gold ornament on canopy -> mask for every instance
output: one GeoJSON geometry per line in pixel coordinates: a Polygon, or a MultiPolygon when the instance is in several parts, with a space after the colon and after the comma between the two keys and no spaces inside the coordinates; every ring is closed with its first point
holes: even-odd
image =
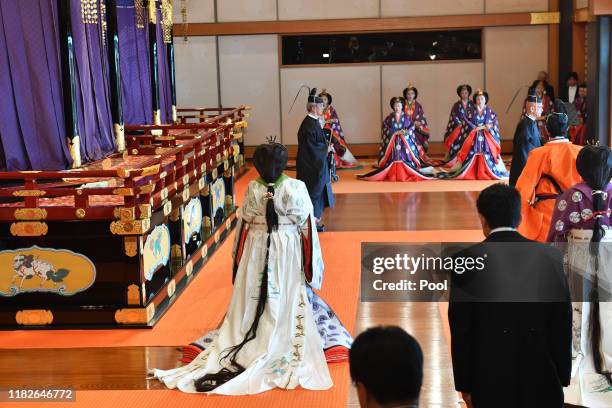
{"type": "Polygon", "coordinates": [[[181,0],[181,12],[182,22],[184,26],[184,30],[185,34],[183,38],[183,40],[186,44],[188,41],[188,36],[186,35],[187,31],[188,18],[187,15],[188,12],[187,7],[187,0],[181,0]]]}
{"type": "Polygon", "coordinates": [[[163,34],[163,38],[165,43],[171,43],[172,41],[173,14],[173,0],[162,0],[161,5],[162,24],[163,34]]]}
{"type": "Polygon", "coordinates": [[[82,24],[98,24],[98,7],[97,0],[80,0],[81,10],[82,24]]]}
{"type": "Polygon", "coordinates": [[[148,0],[148,13],[149,23],[153,24],[157,24],[157,16],[156,1],[154,0],[148,0]]]}
{"type": "Polygon", "coordinates": [[[106,5],[104,1],[101,1],[100,4],[101,29],[101,34],[103,45],[107,46],[106,45],[107,33],[107,26],[106,9],[106,5]]]}
{"type": "Polygon", "coordinates": [[[134,0],[134,5],[136,20],[136,24],[137,28],[144,29],[145,25],[144,11],[143,4],[143,0],[134,0]]]}

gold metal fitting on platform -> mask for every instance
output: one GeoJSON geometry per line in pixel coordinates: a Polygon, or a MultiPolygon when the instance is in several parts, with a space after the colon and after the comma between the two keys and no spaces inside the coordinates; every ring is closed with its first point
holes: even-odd
{"type": "Polygon", "coordinates": [[[18,197],[38,197],[46,195],[46,191],[40,190],[17,190],[12,193],[13,196],[18,197]]]}
{"type": "Polygon", "coordinates": [[[44,222],[18,222],[11,224],[10,231],[13,236],[42,236],[48,234],[48,225],[44,222]]]}
{"type": "Polygon", "coordinates": [[[135,220],[135,207],[118,207],[113,210],[114,217],[123,221],[131,221],[135,220]]]}
{"type": "Polygon", "coordinates": [[[121,124],[115,123],[114,125],[115,137],[116,141],[117,149],[118,152],[122,152],[126,149],[125,140],[124,126],[121,124]]]}
{"type": "Polygon", "coordinates": [[[138,251],[138,238],[135,236],[125,236],[124,239],[124,248],[126,256],[131,257],[133,257],[137,255],[138,251]]]}
{"type": "Polygon", "coordinates": [[[20,325],[47,325],[53,323],[53,313],[49,310],[22,310],[16,312],[15,321],[20,325]]]}
{"type": "Polygon", "coordinates": [[[42,220],[46,219],[48,214],[46,210],[41,208],[23,208],[14,210],[14,218],[17,220],[42,220]]]}
{"type": "Polygon", "coordinates": [[[72,168],[78,168],[82,166],[80,147],[80,139],[78,135],[71,138],[67,138],[67,142],[69,150],[70,155],[73,161],[72,168]]]}
{"type": "Polygon", "coordinates": [[[130,305],[139,305],[140,303],[140,290],[138,286],[139,285],[133,284],[128,286],[127,291],[127,303],[130,305]]]}
{"type": "Polygon", "coordinates": [[[146,233],[150,228],[150,219],[141,219],[143,220],[127,221],[113,221],[110,225],[110,230],[113,234],[118,235],[140,235],[146,233]]]}

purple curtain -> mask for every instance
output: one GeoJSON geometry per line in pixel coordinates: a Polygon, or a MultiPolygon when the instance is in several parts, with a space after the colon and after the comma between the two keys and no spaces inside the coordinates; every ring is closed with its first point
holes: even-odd
{"type": "Polygon", "coordinates": [[[17,170],[58,170],[70,167],[71,161],[67,146],[65,125],[63,115],[61,68],[59,53],[58,15],[56,1],[52,0],[0,0],[0,136],[1,146],[0,169],[12,171],[17,170]]]}
{"type": "Polygon", "coordinates": [[[115,150],[115,145],[110,96],[110,84],[108,58],[108,51],[102,36],[102,22],[105,16],[100,13],[99,2],[96,2],[97,12],[97,19],[83,20],[81,0],[70,0],[71,21],[74,46],[76,74],[76,85],[77,93],[76,102],[78,109],[79,134],[81,142],[81,153],[83,162],[101,159],[115,150]]]}
{"type": "Polygon", "coordinates": [[[147,15],[146,10],[143,14],[144,28],[138,28],[136,15],[134,7],[134,0],[117,0],[117,11],[119,38],[119,48],[121,71],[123,110],[125,124],[152,124],[152,104],[148,43],[147,15]]]}
{"type": "Polygon", "coordinates": [[[164,123],[169,123],[172,119],[171,112],[172,102],[171,85],[169,67],[166,44],[163,37],[162,16],[161,10],[157,10],[157,21],[156,32],[157,36],[156,40],[158,49],[158,73],[160,93],[160,100],[161,122],[164,123]]]}

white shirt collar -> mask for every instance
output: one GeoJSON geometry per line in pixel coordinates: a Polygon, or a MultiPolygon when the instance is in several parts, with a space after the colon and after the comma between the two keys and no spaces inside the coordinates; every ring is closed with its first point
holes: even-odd
{"type": "Polygon", "coordinates": [[[533,121],[536,121],[537,118],[536,117],[529,114],[526,116],[533,121]]]}
{"type": "Polygon", "coordinates": [[[503,232],[516,231],[516,228],[508,227],[499,227],[490,231],[489,235],[490,235],[497,232],[503,232]]]}
{"type": "Polygon", "coordinates": [[[570,86],[568,89],[568,98],[570,103],[573,103],[577,94],[577,85],[573,86],[570,86]]]}
{"type": "Polygon", "coordinates": [[[319,118],[319,117],[310,113],[308,113],[308,117],[309,116],[314,119],[318,120],[319,118]]]}
{"type": "Polygon", "coordinates": [[[550,143],[561,143],[570,142],[568,141],[570,140],[565,137],[556,137],[558,138],[553,138],[548,141],[547,144],[550,143]]]}

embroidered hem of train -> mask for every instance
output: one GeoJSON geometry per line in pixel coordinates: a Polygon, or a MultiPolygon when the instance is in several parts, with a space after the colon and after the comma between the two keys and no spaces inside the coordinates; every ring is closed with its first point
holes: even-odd
{"type": "Polygon", "coordinates": [[[420,172],[422,163],[430,164],[431,160],[427,156],[422,147],[418,146],[410,137],[413,135],[409,132],[403,131],[397,131],[391,137],[379,162],[378,168],[366,174],[358,175],[358,178],[367,181],[400,181],[398,182],[432,180],[436,178],[425,175],[420,172]]]}

